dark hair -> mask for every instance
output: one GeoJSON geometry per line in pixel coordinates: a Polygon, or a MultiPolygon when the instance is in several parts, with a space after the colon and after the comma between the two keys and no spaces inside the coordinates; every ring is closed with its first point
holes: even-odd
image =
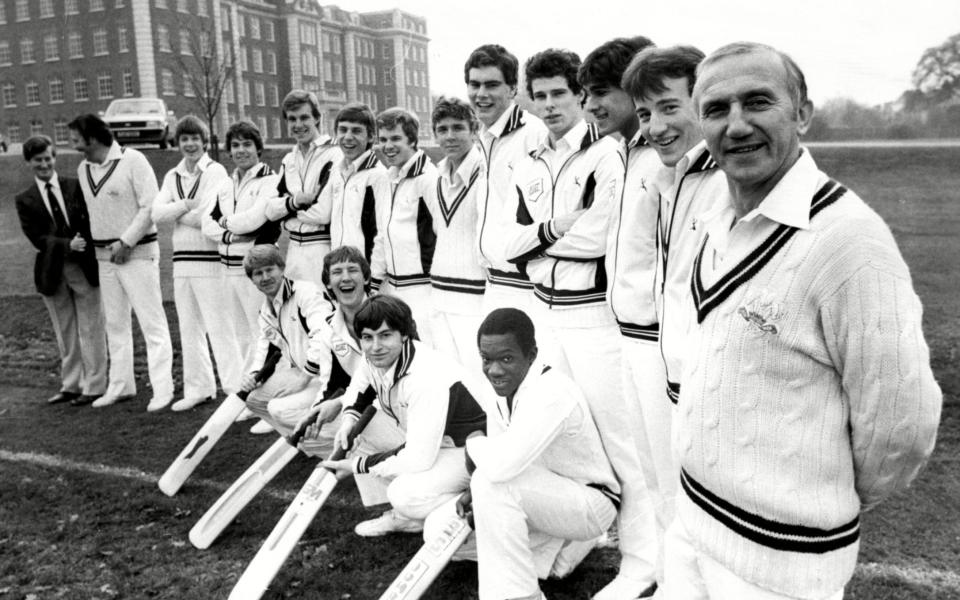
{"type": "Polygon", "coordinates": [[[518,75],[519,63],[516,57],[502,46],[497,44],[486,44],[475,49],[468,58],[464,66],[464,82],[469,84],[469,72],[471,68],[481,68],[493,66],[500,70],[506,85],[516,86],[518,81],[518,75]]]}
{"type": "Polygon", "coordinates": [[[400,107],[393,107],[383,110],[377,117],[377,125],[378,129],[391,129],[400,125],[410,144],[416,149],[419,133],[419,120],[413,113],[400,107]]]}
{"type": "MultiPolygon", "coordinates": [[[[332,265],[340,263],[354,263],[360,266],[363,277],[365,282],[369,282],[371,277],[371,269],[369,263],[364,256],[362,252],[353,246],[345,245],[337,248],[326,254],[324,258],[321,279],[325,287],[329,288],[330,284],[330,279],[329,272],[332,265]]],[[[369,286],[365,285],[365,289],[369,286]]]]}
{"type": "Polygon", "coordinates": [[[315,93],[300,89],[294,89],[287,94],[284,98],[281,105],[283,118],[287,119],[287,112],[293,110],[302,105],[307,104],[311,107],[312,114],[318,121],[321,117],[321,112],[320,103],[315,93]]]}
{"type": "Polygon", "coordinates": [[[687,78],[688,92],[691,96],[696,79],[697,67],[704,58],[703,52],[693,46],[674,46],[667,48],[647,48],[634,57],[624,72],[621,84],[622,89],[634,98],[647,98],[651,95],[666,91],[665,79],[687,78]]]}
{"type": "Polygon", "coordinates": [[[366,104],[358,103],[350,103],[343,107],[336,116],[334,126],[335,130],[342,121],[361,124],[366,127],[368,134],[367,150],[373,145],[376,135],[376,117],[370,108],[366,104]]]}
{"type": "Polygon", "coordinates": [[[177,121],[175,126],[174,139],[179,143],[180,136],[185,135],[200,135],[202,143],[205,145],[209,142],[209,129],[205,123],[198,117],[194,115],[186,115],[177,121]]]}
{"type": "Polygon", "coordinates": [[[578,81],[583,87],[598,86],[620,88],[622,75],[633,57],[640,51],[654,45],[650,39],[644,36],[637,36],[632,38],[617,38],[606,42],[589,53],[578,70],[578,81]]]}
{"type": "Polygon", "coordinates": [[[436,102],[431,117],[432,124],[435,134],[437,125],[440,120],[450,118],[467,122],[471,132],[476,132],[479,127],[479,122],[473,109],[469,104],[458,98],[441,96],[436,102]]]}
{"type": "Polygon", "coordinates": [[[93,139],[105,146],[109,146],[113,144],[114,138],[112,133],[104,121],[96,115],[92,114],[84,114],[75,118],[67,124],[68,128],[75,131],[88,143],[93,139]]]}
{"type": "Polygon", "coordinates": [[[226,147],[229,152],[231,142],[235,139],[242,140],[249,140],[253,142],[256,148],[259,157],[262,153],[264,146],[263,140],[259,130],[251,121],[243,120],[232,124],[228,129],[226,135],[226,147]]]}
{"type": "Polygon", "coordinates": [[[778,56],[782,62],[785,70],[785,84],[794,104],[794,108],[798,109],[808,101],[808,92],[804,74],[797,63],[786,53],[768,45],[752,42],[735,42],[724,46],[718,49],[702,61],[697,70],[698,75],[708,65],[726,57],[743,55],[764,52],[771,52],[778,56]]]}
{"type": "Polygon", "coordinates": [[[390,328],[396,330],[402,335],[414,339],[418,339],[415,321],[410,308],[403,300],[393,296],[377,295],[364,302],[354,318],[354,330],[357,336],[361,338],[363,329],[378,330],[384,323],[390,328]]]}
{"type": "Polygon", "coordinates": [[[582,89],[577,79],[577,73],[581,62],[579,56],[572,51],[557,49],[547,49],[534,55],[527,60],[524,70],[526,87],[529,97],[533,97],[532,80],[540,78],[550,78],[560,76],[564,77],[570,90],[575,94],[579,93],[582,89]]]}
{"type": "Polygon", "coordinates": [[[481,323],[477,333],[477,342],[478,346],[483,335],[499,335],[512,334],[516,340],[521,350],[525,356],[530,357],[532,352],[536,351],[535,327],[529,316],[524,312],[518,309],[509,307],[492,310],[481,323]]]}
{"type": "Polygon", "coordinates": [[[52,156],[56,156],[56,149],[51,138],[45,135],[41,135],[31,137],[24,142],[22,146],[22,151],[24,159],[28,161],[50,148],[52,156]]]}

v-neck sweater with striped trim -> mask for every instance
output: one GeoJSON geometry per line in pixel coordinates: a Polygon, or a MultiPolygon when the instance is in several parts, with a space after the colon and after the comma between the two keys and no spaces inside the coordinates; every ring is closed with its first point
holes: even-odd
{"type": "Polygon", "coordinates": [[[675,448],[682,468],[677,512],[698,548],[749,582],[795,598],[822,598],[842,588],[852,576],[859,550],[859,513],[908,485],[933,449],[942,398],[930,368],[929,352],[921,330],[922,308],[891,232],[878,215],[853,193],[827,178],[807,156],[797,163],[768,197],[790,191],[793,201],[813,208],[806,227],[782,225],[769,219],[753,238],[753,251],[742,260],[737,256],[705,287],[699,264],[711,250],[709,235],[694,270],[687,310],[693,311],[676,420],[675,448]]]}

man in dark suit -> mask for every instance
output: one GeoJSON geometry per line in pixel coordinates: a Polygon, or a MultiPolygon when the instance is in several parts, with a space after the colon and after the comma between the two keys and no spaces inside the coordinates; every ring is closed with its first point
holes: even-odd
{"type": "Polygon", "coordinates": [[[23,143],[23,156],[35,175],[34,184],[16,196],[16,207],[23,231],[38,252],[34,270],[35,284],[51,316],[61,357],[61,391],[47,400],[51,404],[66,402],[76,406],[90,404],[106,391],[107,357],[104,316],[99,288],[98,267],[91,238],[88,211],[77,179],[58,176],[55,170],[55,148],[51,139],[45,136],[34,136],[23,143]]]}

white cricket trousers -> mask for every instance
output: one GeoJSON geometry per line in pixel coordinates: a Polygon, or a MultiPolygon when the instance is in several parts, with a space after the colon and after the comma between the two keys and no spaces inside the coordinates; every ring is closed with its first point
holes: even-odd
{"type": "Polygon", "coordinates": [[[379,290],[380,294],[393,296],[402,300],[410,306],[417,328],[419,340],[435,348],[431,327],[431,317],[433,310],[431,294],[432,288],[429,284],[423,284],[397,287],[385,279],[381,284],[379,290]]]}
{"type": "Polygon", "coordinates": [[[241,352],[236,329],[237,322],[231,319],[230,309],[225,310],[224,291],[221,277],[174,277],[174,298],[177,311],[182,353],[184,398],[197,399],[216,396],[216,385],[207,342],[208,336],[215,360],[222,389],[227,394],[237,392],[243,365],[243,356],[241,352]]]}
{"type": "MultiPolygon", "coordinates": [[[[442,307],[435,307],[431,316],[431,332],[433,347],[437,350],[460,363],[477,382],[485,382],[482,372],[477,341],[477,333],[481,320],[478,304],[477,311],[468,313],[464,312],[446,310],[442,307]]],[[[463,303],[468,306],[475,298],[469,298],[463,303]]],[[[437,298],[439,294],[434,293],[433,297],[437,298]]]]}
{"type": "Polygon", "coordinates": [[[323,259],[331,250],[329,241],[319,242],[314,241],[303,243],[290,240],[285,260],[285,274],[289,279],[300,280],[306,280],[312,282],[321,290],[325,289],[322,279],[323,259]]]}
{"type": "MultiPolygon", "coordinates": [[[[391,480],[370,473],[354,475],[364,506],[372,506],[389,502],[397,513],[408,519],[423,520],[439,506],[456,498],[467,489],[470,479],[465,466],[464,448],[444,447],[439,449],[434,465],[422,472],[400,474],[391,480]]],[[[369,455],[394,449],[405,443],[405,435],[393,418],[378,410],[365,429],[356,439],[351,455],[369,455]]]]}
{"type": "Polygon", "coordinates": [[[139,325],[145,337],[150,381],[154,398],[173,399],[172,348],[166,316],[163,309],[159,278],[158,257],[132,258],[120,266],[107,260],[98,260],[101,294],[103,300],[110,362],[106,396],[125,396],[137,394],[134,374],[131,306],[136,314],[139,325]]]}
{"type": "Polygon", "coordinates": [[[673,404],[665,396],[666,382],[665,369],[658,342],[628,338],[621,335],[622,342],[623,380],[623,389],[629,403],[639,408],[640,434],[635,436],[640,460],[656,522],[655,534],[658,542],[658,580],[662,579],[664,535],[675,515],[675,503],[679,479],[679,467],[672,449],[673,404]]]}
{"type": "Polygon", "coordinates": [[[535,464],[510,481],[492,482],[479,470],[474,473],[470,486],[476,527],[479,591],[480,600],[502,600],[529,596],[538,592],[538,576],[543,576],[543,567],[538,568],[534,549],[535,537],[546,535],[561,540],[592,540],[605,533],[616,516],[616,510],[612,501],[599,490],[563,477],[535,464]]]}
{"type": "MultiPolygon", "coordinates": [[[[659,600],[801,600],[797,597],[784,595],[758,586],[743,579],[706,554],[697,550],[691,540],[689,533],[680,518],[675,518],[667,532],[665,547],[665,577],[654,599],[659,600]]],[[[835,592],[819,600],[843,600],[843,588],[835,592]]]]}
{"type": "MultiPolygon", "coordinates": [[[[295,426],[316,400],[322,396],[325,385],[318,377],[310,378],[305,385],[301,376],[304,372],[282,359],[274,372],[266,381],[249,393],[246,399],[246,406],[258,417],[269,423],[277,432],[286,437],[292,434],[295,426]]],[[[326,457],[333,451],[333,438],[339,426],[339,417],[335,421],[325,424],[321,429],[319,438],[312,440],[304,440],[300,446],[307,455],[326,457]]]]}
{"type": "Polygon", "coordinates": [[[241,354],[244,361],[248,360],[260,334],[259,311],[264,301],[264,296],[246,276],[241,268],[237,274],[235,269],[225,269],[225,273],[221,279],[223,287],[220,297],[223,301],[220,307],[224,314],[224,317],[234,323],[241,354]]]}
{"type": "Polygon", "coordinates": [[[540,351],[546,364],[552,365],[570,377],[581,387],[599,432],[603,446],[621,486],[621,509],[617,519],[621,557],[620,574],[640,582],[652,582],[656,580],[658,548],[655,531],[656,523],[641,464],[636,439],[642,428],[639,406],[629,401],[622,389],[621,335],[611,313],[606,323],[598,318],[599,308],[549,310],[541,303],[533,318],[537,328],[544,331],[540,351]]]}

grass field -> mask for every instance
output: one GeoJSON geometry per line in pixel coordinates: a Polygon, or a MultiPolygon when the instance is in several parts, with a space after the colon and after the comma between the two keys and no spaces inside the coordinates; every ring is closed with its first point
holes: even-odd
{"type": "MultiPolygon", "coordinates": [[[[0,159],[0,240],[6,258],[0,272],[0,446],[0,599],[70,599],[165,598],[181,600],[224,598],[312,468],[311,460],[297,458],[240,517],[207,552],[192,548],[186,532],[214,500],[273,440],[248,435],[242,425],[228,432],[177,497],[167,498],[158,491],[155,480],[213,410],[209,405],[188,413],[148,415],[144,410],[149,393],[141,338],[136,343],[139,393],[136,400],[100,411],[42,404],[57,387],[57,351],[43,305],[32,293],[29,256],[12,208],[12,191],[23,188],[24,174],[0,159]]],[[[960,148],[828,148],[812,152],[823,169],[862,195],[891,224],[925,306],[924,324],[935,371],[946,400],[935,454],[913,487],[864,516],[861,560],[846,596],[857,600],[960,600],[960,325],[955,297],[960,288],[960,169],[960,148]]],[[[352,534],[352,525],[363,517],[352,482],[344,482],[335,492],[278,577],[267,597],[334,600],[376,598],[421,543],[417,536],[397,536],[376,540],[361,539],[352,534]]],[[[615,573],[616,552],[607,548],[592,555],[569,579],[543,586],[551,600],[585,599],[615,573]]],[[[447,569],[427,597],[434,600],[475,598],[476,571],[471,564],[456,564],[447,569]]],[[[172,306],[167,306],[171,325],[176,323],[172,306]]],[[[175,354],[175,374],[179,378],[179,353],[175,354]]]]}

